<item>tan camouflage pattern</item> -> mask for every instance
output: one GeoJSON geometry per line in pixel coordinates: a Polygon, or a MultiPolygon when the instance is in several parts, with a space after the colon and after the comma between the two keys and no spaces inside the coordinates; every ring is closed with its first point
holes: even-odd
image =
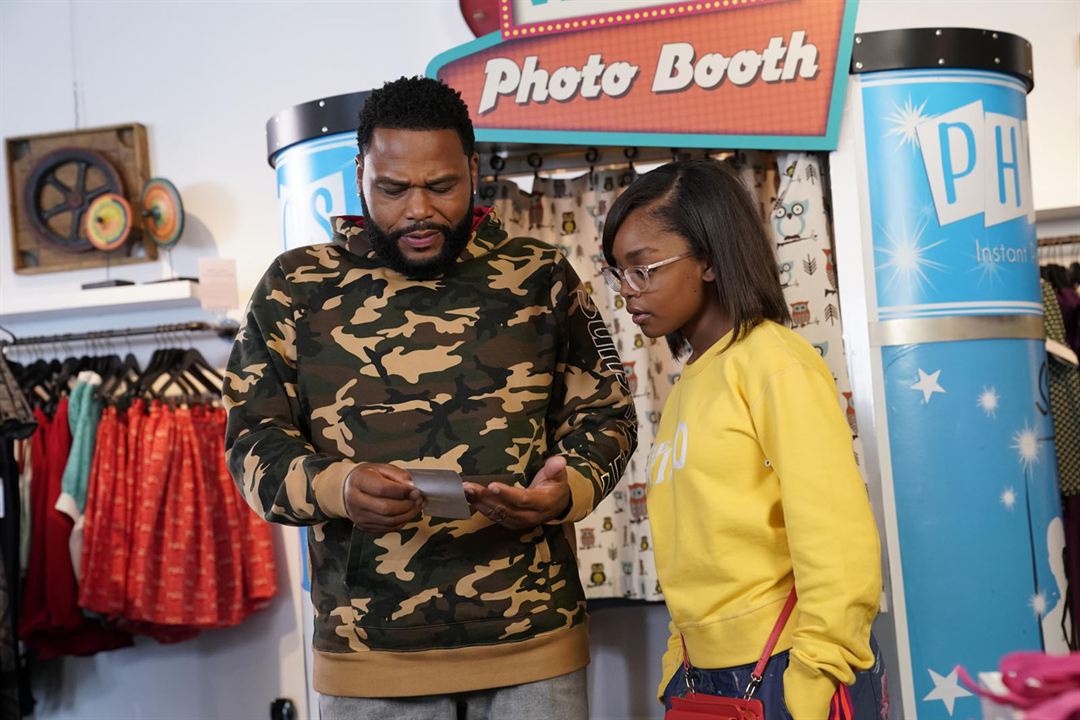
{"type": "Polygon", "coordinates": [[[285,252],[274,262],[255,289],[230,359],[224,393],[229,414],[227,442],[229,468],[251,506],[270,521],[308,528],[316,650],[335,653],[456,648],[520,641],[548,635],[585,622],[585,604],[572,546],[563,525],[552,524],[525,531],[510,531],[477,514],[466,520],[449,521],[424,516],[400,530],[379,536],[362,532],[336,514],[318,485],[343,476],[352,463],[363,461],[455,470],[469,476],[512,472],[525,484],[552,454],[565,454],[570,467],[587,480],[589,510],[613,489],[636,445],[636,417],[620,361],[598,311],[562,253],[535,239],[508,237],[495,214],[479,210],[473,236],[454,270],[433,281],[413,281],[383,267],[369,246],[360,218],[334,217],[335,242],[285,252]]]}

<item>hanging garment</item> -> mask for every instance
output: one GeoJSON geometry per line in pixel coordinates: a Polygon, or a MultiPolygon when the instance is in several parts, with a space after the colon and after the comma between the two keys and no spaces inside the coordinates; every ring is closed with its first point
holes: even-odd
{"type": "Polygon", "coordinates": [[[1057,298],[1068,344],[1074,351],[1080,353],[1080,296],[1074,288],[1067,286],[1057,289],[1057,298]]]}
{"type": "Polygon", "coordinates": [[[5,359],[0,352],[0,473],[3,483],[2,511],[0,515],[0,556],[4,564],[0,572],[0,717],[19,717],[32,713],[34,703],[29,685],[29,671],[19,650],[20,603],[23,593],[25,573],[28,566],[31,525],[30,487],[32,479],[31,438],[37,429],[37,421],[9,368],[5,359]]]}
{"type": "Polygon", "coordinates": [[[123,564],[119,565],[114,561],[113,572],[120,572],[124,579],[119,583],[125,592],[121,602],[124,618],[129,619],[133,595],[132,583],[136,557],[136,542],[141,493],[146,484],[146,479],[143,474],[144,437],[152,437],[153,427],[150,414],[144,400],[138,398],[132,403],[127,412],[128,424],[128,439],[126,463],[126,498],[121,528],[115,528],[111,540],[127,549],[123,564]]]}
{"type": "Polygon", "coordinates": [[[0,717],[6,718],[19,717],[32,709],[33,702],[29,690],[29,677],[18,648],[19,597],[21,588],[19,567],[20,549],[20,514],[17,510],[19,499],[19,469],[15,453],[15,441],[0,434],[0,490],[3,494],[5,512],[0,520],[0,717]]]}
{"type": "Polygon", "coordinates": [[[167,470],[163,465],[175,461],[169,452],[172,441],[172,421],[167,408],[157,400],[147,405],[138,398],[129,410],[129,449],[128,466],[129,518],[127,526],[129,537],[129,557],[125,585],[124,612],[121,626],[133,633],[151,637],[161,643],[181,642],[197,636],[201,630],[187,626],[166,626],[154,621],[148,605],[161,580],[162,567],[159,561],[165,539],[160,513],[164,499],[167,470]]]}
{"type": "Polygon", "coordinates": [[[1069,646],[1072,651],[1079,649],[1077,644],[1080,639],[1080,598],[1075,590],[1076,583],[1080,576],[1080,494],[1062,497],[1062,514],[1065,538],[1065,573],[1069,590],[1066,594],[1069,600],[1068,612],[1070,625],[1069,646]]]}
{"type": "Polygon", "coordinates": [[[165,615],[156,613],[155,598],[167,594],[163,585],[167,574],[165,530],[166,492],[170,475],[175,476],[179,459],[173,435],[174,424],[172,415],[161,402],[153,402],[150,407],[142,442],[146,443],[139,454],[137,496],[133,529],[131,559],[127,582],[128,602],[124,612],[127,620],[153,622],[165,615]]]}
{"type": "Polygon", "coordinates": [[[19,465],[16,454],[16,441],[0,433],[0,492],[0,554],[3,558],[8,590],[15,598],[19,596],[21,586],[20,579],[21,511],[20,513],[19,465]]]}
{"type": "Polygon", "coordinates": [[[31,525],[31,535],[26,577],[24,587],[23,610],[20,621],[20,636],[24,637],[33,630],[47,626],[49,617],[45,595],[45,563],[46,527],[45,518],[48,512],[48,457],[46,437],[50,421],[39,407],[33,411],[38,424],[37,429],[31,439],[31,465],[36,470],[38,481],[31,486],[31,514],[34,519],[31,525]]]}
{"type": "MultiPolygon", "coordinates": [[[[1080,424],[1080,369],[1048,353],[1047,358],[1047,373],[1050,407],[1054,430],[1054,440],[1062,502],[1065,543],[1066,579],[1071,588],[1080,576],[1080,424]]],[[[1045,280],[1040,280],[1044,312],[1044,321],[1047,339],[1064,344],[1066,337],[1058,296],[1051,284],[1045,280]]],[[[1075,650],[1080,612],[1080,596],[1074,591],[1066,593],[1069,603],[1069,616],[1071,624],[1070,647],[1075,650]]]]}
{"type": "Polygon", "coordinates": [[[0,718],[17,718],[22,716],[20,697],[20,688],[24,671],[19,655],[14,613],[14,597],[8,582],[7,566],[4,562],[3,554],[0,554],[0,718]]]}
{"type": "Polygon", "coordinates": [[[235,590],[219,585],[219,598],[230,611],[221,613],[226,617],[239,617],[232,624],[255,612],[265,608],[277,593],[276,564],[270,525],[261,518],[241,499],[227,467],[224,448],[226,413],[222,407],[204,407],[195,415],[198,432],[212,499],[218,498],[216,506],[224,507],[228,522],[228,548],[218,547],[219,576],[227,576],[227,570],[231,565],[233,573],[240,573],[237,577],[239,587],[235,590]],[[234,606],[238,594],[240,599],[239,606],[234,606]]]}
{"type": "MultiPolygon", "coordinates": [[[[43,515],[34,517],[34,524],[43,528],[43,562],[39,567],[30,567],[30,572],[38,571],[43,594],[46,614],[41,623],[24,631],[24,639],[31,647],[39,640],[43,643],[52,630],[77,628],[81,623],[81,615],[70,599],[77,593],[68,544],[73,524],[72,518],[56,509],[56,502],[59,498],[63,472],[66,464],[71,444],[71,435],[69,421],[69,398],[62,398],[50,423],[45,437],[48,474],[40,488],[44,496],[43,515]]],[[[28,586],[32,583],[28,577],[28,586]]]]}
{"type": "MultiPolygon", "coordinates": [[[[1080,494],[1080,370],[1050,354],[1048,358],[1049,390],[1059,474],[1059,485],[1063,495],[1070,496],[1080,494]]],[[[1057,296],[1049,283],[1041,279],[1046,333],[1048,338],[1064,344],[1066,335],[1057,296]]]]}
{"type": "Polygon", "coordinates": [[[123,611],[123,586],[116,587],[125,580],[123,575],[114,575],[112,564],[114,556],[126,559],[128,550],[126,544],[113,542],[115,518],[118,508],[121,514],[125,512],[126,492],[126,449],[127,433],[126,420],[122,420],[115,407],[110,406],[104,410],[99,423],[84,515],[84,540],[82,548],[79,605],[83,608],[113,618],[123,611]]]}
{"type": "Polygon", "coordinates": [[[29,537],[31,530],[29,511],[29,493],[32,469],[30,458],[31,438],[37,429],[37,422],[4,357],[0,351],[0,476],[2,480],[3,506],[0,515],[0,557],[3,565],[0,569],[0,717],[20,717],[32,712],[34,703],[29,686],[29,674],[18,648],[20,606],[25,572],[29,559],[29,537]]]}
{"type": "Polygon", "coordinates": [[[0,435],[14,439],[24,439],[30,437],[36,428],[33,414],[12,373],[4,354],[0,351],[0,435]]]}
{"type": "Polygon", "coordinates": [[[72,392],[69,403],[69,420],[72,438],[72,443],[62,477],[61,494],[56,503],[56,509],[70,516],[73,522],[69,543],[71,560],[77,583],[80,577],[83,536],[83,517],[98,425],[101,412],[101,402],[94,397],[95,389],[100,386],[102,379],[98,374],[91,371],[79,372],[76,386],[72,392]]]}
{"type": "Polygon", "coordinates": [[[135,484],[139,478],[137,452],[141,445],[140,433],[145,406],[142,400],[135,400],[126,412],[112,405],[104,410],[99,426],[94,465],[88,492],[82,561],[83,576],[80,586],[80,607],[112,619],[122,619],[126,608],[128,575],[134,517],[135,484]]]}
{"type": "Polygon", "coordinates": [[[40,467],[45,466],[47,473],[33,486],[34,506],[42,515],[34,515],[35,532],[31,546],[31,558],[20,626],[20,638],[44,660],[65,655],[91,655],[101,651],[131,646],[131,636],[92,618],[85,617],[78,606],[78,591],[70,550],[70,537],[74,524],[71,517],[55,508],[61,493],[62,479],[72,441],[69,421],[68,398],[61,398],[55,415],[46,429],[44,455],[40,467]]]}
{"type": "Polygon", "coordinates": [[[102,382],[102,378],[91,370],[79,373],[76,385],[71,394],[69,402],[69,421],[72,439],[72,444],[62,478],[62,494],[57,508],[71,517],[76,523],[84,510],[98,424],[101,412],[101,403],[93,397],[94,391],[102,382]]]}
{"type": "Polygon", "coordinates": [[[31,507],[31,489],[33,477],[33,465],[31,461],[31,451],[32,441],[31,436],[15,442],[15,453],[19,476],[18,483],[19,490],[18,499],[20,517],[19,522],[19,577],[25,577],[29,561],[29,551],[32,520],[31,507]]]}
{"type": "Polygon", "coordinates": [[[214,441],[223,441],[224,429],[217,421],[216,409],[200,406],[193,409],[192,417],[197,449],[206,477],[207,503],[216,509],[210,517],[216,568],[216,612],[219,624],[224,626],[238,623],[246,616],[244,595],[243,560],[244,543],[240,541],[244,531],[238,505],[238,494],[230,476],[226,478],[228,485],[223,485],[219,470],[224,462],[224,448],[214,441]]]}
{"type": "Polygon", "coordinates": [[[175,432],[174,440],[179,446],[173,449],[180,464],[168,478],[165,513],[166,546],[162,569],[168,576],[160,585],[155,609],[161,612],[162,624],[213,627],[218,624],[216,574],[216,559],[205,474],[202,465],[195,456],[196,446],[190,409],[183,407],[173,411],[175,432]]]}

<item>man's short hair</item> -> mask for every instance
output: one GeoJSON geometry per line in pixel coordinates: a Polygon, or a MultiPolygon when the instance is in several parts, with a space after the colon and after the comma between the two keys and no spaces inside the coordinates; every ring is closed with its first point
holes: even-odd
{"type": "Polygon", "coordinates": [[[357,134],[358,145],[361,155],[367,152],[375,128],[414,130],[453,130],[457,132],[467,157],[472,157],[475,141],[473,128],[468,109],[459,92],[438,80],[419,76],[411,77],[403,76],[371,92],[360,113],[357,134]]]}

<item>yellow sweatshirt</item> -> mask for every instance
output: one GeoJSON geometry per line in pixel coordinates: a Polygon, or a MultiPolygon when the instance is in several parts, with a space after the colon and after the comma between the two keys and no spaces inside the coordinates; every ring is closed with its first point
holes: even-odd
{"type": "Polygon", "coordinates": [[[672,619],[672,634],[663,658],[664,686],[681,662],[680,632],[685,638],[691,664],[706,670],[756,662],[794,581],[799,601],[774,652],[792,651],[784,678],[785,700],[795,720],[823,720],[837,682],[852,683],[856,671],[869,668],[873,661],[868,639],[881,592],[879,541],[866,490],[855,463],[849,427],[839,406],[835,384],[820,354],[795,332],[767,320],[726,350],[730,334],[689,364],[666,402],[650,464],[650,480],[647,500],[658,573],[672,619]]]}

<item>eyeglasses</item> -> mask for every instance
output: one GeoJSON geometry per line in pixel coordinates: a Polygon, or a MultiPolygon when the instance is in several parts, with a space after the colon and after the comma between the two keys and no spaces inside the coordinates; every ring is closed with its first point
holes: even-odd
{"type": "Polygon", "coordinates": [[[608,287],[615,292],[621,292],[622,282],[625,281],[630,288],[637,292],[644,292],[648,290],[651,271],[695,255],[691,252],[673,257],[644,266],[633,266],[623,269],[611,266],[603,266],[601,272],[608,287]]]}

